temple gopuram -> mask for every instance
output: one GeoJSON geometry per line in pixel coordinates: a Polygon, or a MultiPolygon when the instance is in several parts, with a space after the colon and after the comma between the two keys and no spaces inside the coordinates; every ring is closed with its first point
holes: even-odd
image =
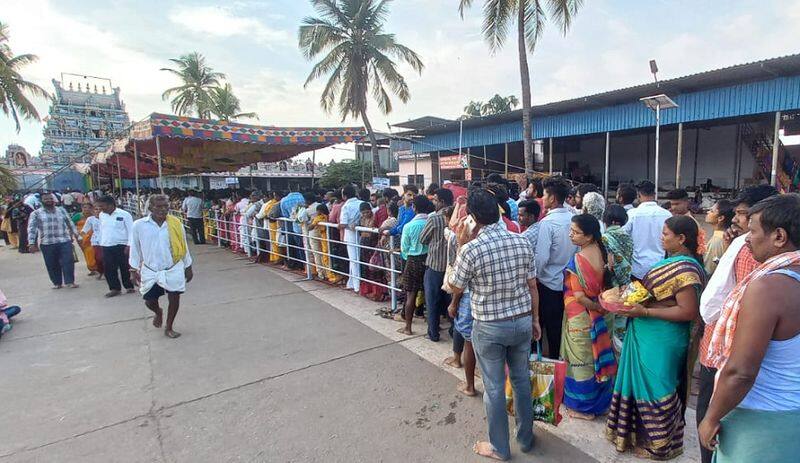
{"type": "Polygon", "coordinates": [[[43,132],[44,136],[41,152],[42,162],[49,166],[58,167],[77,162],[90,162],[93,154],[107,150],[114,135],[123,132],[129,125],[129,119],[123,103],[120,98],[120,89],[113,87],[111,79],[65,73],[61,73],[61,81],[53,79],[55,94],[43,132]]]}

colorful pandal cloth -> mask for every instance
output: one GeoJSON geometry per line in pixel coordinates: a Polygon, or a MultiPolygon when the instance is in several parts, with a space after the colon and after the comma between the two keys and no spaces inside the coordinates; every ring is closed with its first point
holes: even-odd
{"type": "MultiPolygon", "coordinates": [[[[607,422],[606,435],[620,453],[630,449],[640,456],[656,460],[667,460],[680,455],[683,451],[685,388],[680,385],[686,381],[688,364],[687,359],[690,341],[690,322],[673,322],[652,318],[639,317],[630,320],[620,360],[607,422]]],[[[642,282],[648,290],[659,302],[674,298],[675,294],[688,286],[696,288],[698,296],[705,282],[705,274],[701,264],[691,257],[675,256],[661,261],[646,275],[642,282]]]]}
{"type": "Polygon", "coordinates": [[[724,434],[714,455],[714,463],[783,462],[796,461],[800,452],[800,410],[786,411],[767,411],[747,409],[737,407],[726,415],[721,421],[722,430],[724,434]]]}
{"type": "Polygon", "coordinates": [[[576,292],[581,292],[591,299],[595,299],[603,289],[603,275],[595,271],[588,260],[577,253],[570,261],[565,271],[564,290],[565,314],[563,321],[561,349],[560,355],[567,363],[564,403],[568,408],[584,414],[601,415],[608,409],[612,397],[613,378],[616,373],[617,366],[609,330],[613,325],[613,314],[604,315],[588,309],[579,303],[576,297],[576,292]]]}

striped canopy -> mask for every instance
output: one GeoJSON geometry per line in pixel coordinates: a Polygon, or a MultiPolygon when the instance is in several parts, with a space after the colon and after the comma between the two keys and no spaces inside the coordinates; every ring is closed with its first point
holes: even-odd
{"type": "Polygon", "coordinates": [[[226,121],[209,120],[154,113],[144,120],[134,124],[126,137],[115,141],[108,150],[95,156],[93,164],[99,165],[101,174],[111,169],[117,176],[117,161],[122,178],[133,178],[135,174],[134,161],[134,145],[138,158],[139,177],[143,178],[158,176],[157,154],[160,148],[163,175],[175,175],[221,171],[235,171],[242,167],[259,162],[276,162],[291,158],[298,154],[337,144],[357,141],[367,135],[363,127],[326,128],[289,128],[243,124],[226,121]]]}

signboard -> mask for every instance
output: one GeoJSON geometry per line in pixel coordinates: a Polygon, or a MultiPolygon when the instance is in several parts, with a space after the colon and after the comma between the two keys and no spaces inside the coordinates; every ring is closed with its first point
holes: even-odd
{"type": "Polygon", "coordinates": [[[457,155],[452,155],[450,156],[440,156],[439,161],[439,166],[441,170],[448,170],[463,169],[464,167],[462,164],[461,156],[457,155]]]}
{"type": "Polygon", "coordinates": [[[226,177],[224,180],[225,184],[228,185],[238,185],[238,178],[234,177],[226,177]]]}
{"type": "Polygon", "coordinates": [[[209,188],[213,190],[219,189],[223,189],[227,188],[226,181],[225,183],[225,178],[219,177],[209,177],[209,188]]]}
{"type": "Polygon", "coordinates": [[[375,190],[382,190],[390,187],[390,180],[389,178],[381,177],[373,177],[372,180],[372,185],[375,190]]]}
{"type": "Polygon", "coordinates": [[[470,169],[466,169],[465,172],[465,180],[468,181],[472,181],[472,170],[470,169]]]}

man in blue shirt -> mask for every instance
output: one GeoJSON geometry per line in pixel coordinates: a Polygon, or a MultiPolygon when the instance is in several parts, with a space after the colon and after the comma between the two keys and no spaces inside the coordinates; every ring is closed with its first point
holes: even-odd
{"type": "Polygon", "coordinates": [[[299,206],[305,206],[305,199],[302,194],[298,191],[299,185],[292,185],[292,192],[280,200],[281,217],[292,219],[293,223],[285,221],[282,221],[283,230],[286,232],[288,253],[287,266],[291,269],[298,269],[303,267],[302,262],[304,258],[304,253],[302,249],[302,241],[300,224],[296,222],[296,211],[299,206]]]}
{"type": "Polygon", "coordinates": [[[362,202],[357,196],[356,188],[352,185],[347,185],[342,190],[342,197],[345,202],[342,207],[339,222],[339,229],[343,231],[344,240],[347,244],[347,251],[349,262],[349,278],[347,284],[347,289],[353,289],[357,294],[360,289],[360,250],[358,246],[358,233],[354,228],[359,225],[361,217],[360,207],[362,202]]]}
{"type": "Polygon", "coordinates": [[[563,282],[563,272],[572,256],[577,252],[576,246],[572,244],[569,234],[571,221],[573,214],[563,205],[571,188],[566,180],[560,177],[553,177],[544,181],[544,191],[543,202],[549,213],[538,223],[539,230],[535,248],[535,257],[542,329],[546,334],[548,345],[548,358],[559,358],[564,307],[563,282]]]}
{"type": "Polygon", "coordinates": [[[413,200],[419,193],[419,189],[414,185],[407,185],[403,188],[405,189],[402,200],[402,205],[399,206],[398,215],[398,222],[396,226],[384,233],[388,235],[397,236],[401,235],[404,226],[414,218],[415,214],[412,208],[413,200]]]}

